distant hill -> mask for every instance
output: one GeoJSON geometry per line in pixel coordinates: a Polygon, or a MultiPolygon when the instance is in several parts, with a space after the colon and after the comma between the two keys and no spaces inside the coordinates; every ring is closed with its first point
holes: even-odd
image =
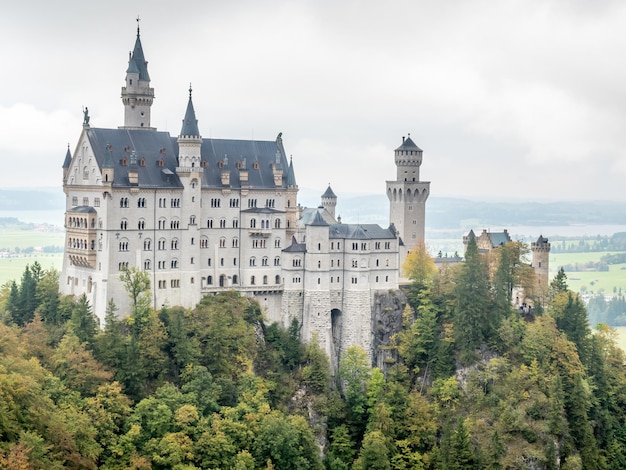
{"type": "MultiPolygon", "coordinates": [[[[578,201],[536,202],[483,201],[458,198],[431,196],[426,205],[426,220],[427,230],[464,230],[502,226],[510,227],[521,226],[602,225],[626,225],[626,203],[607,201],[598,201],[582,202],[578,201]]],[[[389,210],[388,200],[385,195],[367,195],[338,196],[337,213],[342,216],[342,221],[349,223],[378,223],[385,226],[388,222],[389,210]]],[[[319,191],[302,190],[299,199],[303,205],[319,205],[320,198],[319,191]]]]}
{"type": "MultiPolygon", "coordinates": [[[[426,210],[427,230],[464,230],[502,226],[513,228],[520,225],[528,226],[591,225],[626,225],[626,203],[607,201],[514,202],[504,201],[483,201],[460,198],[431,196],[428,201],[426,210]]],[[[0,210],[9,211],[58,210],[63,211],[65,206],[65,196],[60,188],[21,188],[19,189],[0,189],[0,210]]],[[[377,223],[383,226],[388,225],[389,209],[388,201],[385,195],[373,194],[339,195],[337,213],[345,223],[377,223]]],[[[315,207],[320,204],[320,191],[303,188],[299,192],[299,201],[304,206],[315,207]]]]}
{"type": "Polygon", "coordinates": [[[65,196],[61,188],[22,188],[18,189],[0,189],[0,209],[3,210],[29,211],[34,210],[63,210],[65,207],[65,196]]]}

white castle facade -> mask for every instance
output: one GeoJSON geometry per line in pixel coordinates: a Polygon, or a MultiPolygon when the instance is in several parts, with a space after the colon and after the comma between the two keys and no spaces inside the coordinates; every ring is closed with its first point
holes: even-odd
{"type": "Polygon", "coordinates": [[[176,137],[151,127],[150,112],[154,96],[138,30],[122,90],[124,125],[115,129],[91,127],[87,112],[74,154],[68,149],[63,166],[63,188],[66,195],[66,244],[60,285],[64,294],[86,295],[102,325],[108,301],[112,298],[122,316],[129,313],[130,300],[119,277],[122,270],[133,267],[143,270],[150,276],[153,309],[160,309],[163,305],[193,307],[205,296],[232,289],[258,300],[264,308],[266,318],[286,326],[295,318],[300,322],[304,341],[315,337],[331,357],[355,343],[370,351],[372,340],[372,307],[376,294],[398,288],[401,264],[409,249],[424,238],[424,210],[430,184],[419,180],[422,152],[408,137],[394,153],[398,180],[386,182],[390,205],[390,224],[387,229],[373,224],[344,224],[334,218],[337,198],[329,186],[318,208],[304,209],[297,202],[298,189],[292,161],[287,160],[281,134],[272,141],[211,139],[201,137],[190,91],[180,135],[176,137]]]}

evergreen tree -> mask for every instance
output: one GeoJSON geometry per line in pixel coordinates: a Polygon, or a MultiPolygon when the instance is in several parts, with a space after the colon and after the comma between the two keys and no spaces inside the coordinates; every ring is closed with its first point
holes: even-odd
{"type": "Polygon", "coordinates": [[[454,319],[454,334],[456,346],[460,354],[461,362],[467,364],[473,362],[476,358],[476,351],[487,338],[491,334],[489,316],[490,305],[489,298],[488,274],[486,265],[478,250],[475,239],[471,238],[467,247],[465,262],[458,277],[456,291],[457,302],[454,319]]]}
{"type": "Polygon", "coordinates": [[[10,282],[9,292],[5,302],[5,308],[9,314],[11,321],[17,324],[21,317],[20,307],[19,302],[19,289],[15,281],[10,282]]]}
{"type": "Polygon", "coordinates": [[[449,470],[472,470],[478,467],[479,462],[471,445],[469,433],[464,419],[460,418],[455,429],[451,439],[449,463],[449,470]]]}
{"type": "Polygon", "coordinates": [[[87,343],[91,346],[93,344],[93,340],[98,330],[98,325],[97,320],[92,310],[85,293],[83,293],[79,298],[70,318],[70,323],[72,330],[81,343],[87,343]]]}
{"type": "Polygon", "coordinates": [[[575,344],[580,358],[583,364],[587,364],[589,359],[591,345],[590,340],[591,332],[588,321],[586,308],[579,296],[569,291],[562,293],[557,294],[550,313],[555,317],[557,327],[566,334],[567,338],[575,344]]]}
{"type": "Polygon", "coordinates": [[[28,264],[23,273],[19,289],[19,293],[16,312],[13,316],[13,320],[17,325],[22,326],[28,322],[32,321],[37,304],[36,294],[37,286],[37,281],[33,274],[28,264]]]}
{"type": "Polygon", "coordinates": [[[568,288],[567,281],[567,275],[566,275],[563,267],[560,267],[556,275],[550,284],[550,291],[552,296],[560,292],[567,292],[568,288]]]}
{"type": "Polygon", "coordinates": [[[59,316],[60,297],[59,290],[59,272],[55,268],[44,272],[41,276],[37,284],[36,297],[39,305],[38,310],[46,324],[52,324],[59,325],[68,319],[59,316]]]}

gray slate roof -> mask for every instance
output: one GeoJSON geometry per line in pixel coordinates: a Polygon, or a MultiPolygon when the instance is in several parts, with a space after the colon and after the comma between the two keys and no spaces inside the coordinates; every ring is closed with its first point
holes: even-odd
{"type": "Polygon", "coordinates": [[[97,212],[94,207],[90,206],[77,206],[72,208],[71,207],[68,211],[68,212],[87,213],[95,213],[97,212]]]}
{"type": "Polygon", "coordinates": [[[320,213],[321,212],[317,211],[312,221],[308,224],[306,225],[315,226],[327,226],[329,225],[324,219],[320,213]]]}
{"type": "Polygon", "coordinates": [[[307,225],[311,225],[319,212],[323,219],[328,225],[332,225],[338,223],[327,210],[323,207],[319,207],[317,208],[303,208],[301,212],[300,218],[296,222],[296,226],[302,228],[307,225]]]}
{"type": "Polygon", "coordinates": [[[65,169],[69,168],[71,161],[72,158],[70,150],[68,144],[68,147],[64,161],[62,168],[65,169]]]}
{"type": "Polygon", "coordinates": [[[377,224],[335,224],[330,226],[330,239],[356,239],[360,240],[375,239],[395,239],[396,237],[395,232],[392,227],[384,229],[377,224]]]}
{"type": "MultiPolygon", "coordinates": [[[[176,173],[178,149],[177,137],[171,137],[168,132],[140,129],[114,129],[88,128],[86,132],[91,144],[97,161],[101,169],[111,160],[114,171],[113,187],[130,187],[128,179],[131,152],[135,152],[138,161],[139,187],[183,188],[176,173]],[[163,158],[163,168],[158,165],[163,158]],[[127,165],[122,164],[125,157],[127,165]]],[[[282,146],[275,141],[264,141],[217,139],[203,139],[201,150],[202,161],[206,161],[201,183],[203,188],[213,187],[222,189],[221,171],[230,170],[230,188],[241,188],[238,165],[248,169],[248,184],[250,188],[274,188],[273,166],[280,168],[287,168],[287,160],[282,146]]],[[[282,187],[287,187],[287,172],[283,172],[282,187]]]]}
{"type": "Polygon", "coordinates": [[[396,151],[399,150],[413,150],[422,151],[413,141],[410,137],[405,138],[403,141],[402,145],[397,148],[396,151]]]}
{"type": "Polygon", "coordinates": [[[323,198],[337,198],[330,185],[329,185],[325,192],[322,195],[323,198]]]}
{"type": "Polygon", "coordinates": [[[306,244],[304,243],[298,243],[295,237],[292,237],[291,243],[292,244],[281,251],[286,252],[302,252],[302,253],[306,252],[306,244]]]}
{"type": "Polygon", "coordinates": [[[506,231],[502,232],[488,232],[489,237],[493,247],[496,247],[501,245],[505,245],[510,242],[512,241],[509,235],[506,231]]]}

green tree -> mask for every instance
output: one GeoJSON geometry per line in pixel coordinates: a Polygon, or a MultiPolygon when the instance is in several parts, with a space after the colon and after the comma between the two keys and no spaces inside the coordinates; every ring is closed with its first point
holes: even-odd
{"type": "Polygon", "coordinates": [[[338,377],[341,382],[343,391],[348,409],[348,424],[352,427],[354,435],[362,435],[367,421],[367,406],[366,385],[369,379],[371,372],[366,353],[363,348],[357,345],[353,345],[348,348],[339,363],[338,373],[338,377]]]}
{"type": "Polygon", "coordinates": [[[326,460],[328,464],[331,468],[338,469],[343,468],[347,469],[353,462],[355,455],[354,444],[351,439],[347,426],[342,424],[332,429],[326,460]]]}
{"type": "Polygon", "coordinates": [[[70,327],[81,343],[87,343],[90,347],[98,330],[98,324],[97,319],[94,315],[86,295],[83,293],[79,298],[70,318],[70,327]]]}
{"type": "Polygon", "coordinates": [[[59,290],[59,273],[55,268],[44,271],[37,285],[36,294],[37,301],[39,305],[37,310],[47,324],[52,324],[59,325],[68,319],[66,318],[61,318],[59,314],[60,297],[59,290]]]}
{"type": "Polygon", "coordinates": [[[129,321],[133,335],[136,337],[149,320],[151,300],[150,283],[150,278],[148,273],[135,267],[131,267],[122,271],[120,278],[131,300],[131,314],[129,321]]]}
{"type": "Polygon", "coordinates": [[[565,272],[563,267],[560,267],[556,275],[550,284],[550,291],[552,296],[560,292],[567,292],[568,288],[567,281],[567,276],[565,272]]]}
{"type": "Polygon", "coordinates": [[[588,321],[586,308],[579,296],[569,291],[562,293],[557,294],[551,304],[550,313],[556,320],[557,328],[565,333],[568,339],[575,344],[580,358],[585,365],[588,361],[591,347],[590,341],[591,332],[588,321]]]}
{"type": "Polygon", "coordinates": [[[391,469],[387,440],[382,432],[378,431],[373,431],[365,434],[359,456],[353,467],[356,470],[387,470],[391,469]]]}
{"type": "Polygon", "coordinates": [[[253,445],[253,454],[258,465],[260,466],[270,460],[275,470],[306,469],[323,469],[322,463],[319,454],[319,450],[312,433],[303,417],[299,416],[284,416],[281,412],[273,411],[262,418],[259,424],[259,429],[253,445]]]}
{"type": "Polygon", "coordinates": [[[490,305],[489,298],[488,274],[486,265],[478,250],[475,239],[471,238],[468,244],[465,257],[465,262],[458,276],[456,292],[457,303],[454,318],[454,334],[456,346],[459,351],[461,361],[466,364],[473,362],[476,358],[476,350],[491,335],[489,316],[490,305]]]}
{"type": "Polygon", "coordinates": [[[449,470],[469,470],[478,468],[479,463],[475,455],[475,452],[471,445],[470,438],[466,423],[464,419],[458,419],[456,427],[452,436],[450,449],[449,466],[449,470]]]}

